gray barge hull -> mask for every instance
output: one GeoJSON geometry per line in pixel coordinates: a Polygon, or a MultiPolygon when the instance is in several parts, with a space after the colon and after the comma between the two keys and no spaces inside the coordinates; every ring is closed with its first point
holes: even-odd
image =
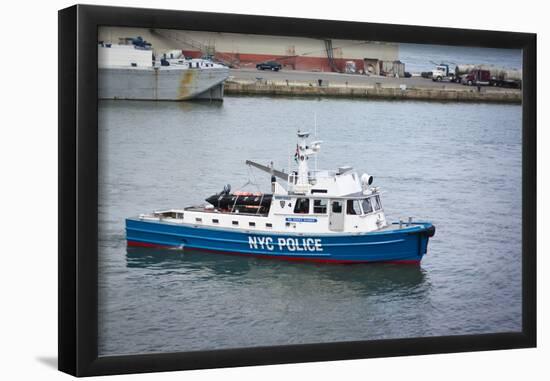
{"type": "Polygon", "coordinates": [[[194,99],[223,100],[223,84],[229,73],[228,68],[212,68],[205,70],[169,67],[157,67],[153,68],[98,68],[98,97],[102,99],[178,101],[194,99]]]}

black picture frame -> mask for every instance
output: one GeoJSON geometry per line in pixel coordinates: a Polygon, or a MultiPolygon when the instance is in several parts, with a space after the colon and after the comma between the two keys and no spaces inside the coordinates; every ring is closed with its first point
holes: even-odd
{"type": "Polygon", "coordinates": [[[536,347],[536,34],[352,22],[165,10],[76,5],[59,11],[58,19],[59,35],[59,127],[59,194],[58,311],[59,331],[58,342],[59,370],[76,376],[84,376],[303,362],[505,349],[536,347]],[[328,343],[189,352],[98,357],[98,165],[97,34],[99,26],[116,26],[215,31],[256,34],[322,37],[330,31],[330,38],[523,49],[522,151],[522,218],[522,332],[328,343]]]}

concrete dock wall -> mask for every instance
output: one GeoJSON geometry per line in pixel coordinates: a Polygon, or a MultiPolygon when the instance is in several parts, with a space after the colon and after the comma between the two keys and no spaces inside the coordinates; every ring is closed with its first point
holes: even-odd
{"type": "Polygon", "coordinates": [[[228,80],[225,84],[225,94],[244,95],[302,96],[333,97],[379,99],[418,100],[437,101],[474,102],[509,103],[521,103],[521,91],[495,89],[483,86],[479,92],[476,87],[464,87],[464,89],[448,88],[424,88],[377,84],[372,86],[364,85],[321,84],[309,82],[289,81],[262,81],[228,80]]]}

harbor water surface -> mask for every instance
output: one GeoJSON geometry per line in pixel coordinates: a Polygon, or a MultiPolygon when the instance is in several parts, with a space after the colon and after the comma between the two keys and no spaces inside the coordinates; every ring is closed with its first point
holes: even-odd
{"type": "Polygon", "coordinates": [[[521,105],[511,105],[251,97],[226,97],[223,103],[99,101],[99,355],[109,355],[185,351],[325,342],[520,331],[521,322],[521,105]],[[158,209],[198,205],[229,182],[234,190],[269,191],[270,176],[244,166],[247,158],[288,170],[298,129],[314,132],[316,118],[318,139],[324,141],[317,167],[330,169],[346,165],[375,176],[374,185],[381,187],[383,205],[389,221],[412,218],[434,222],[437,231],[420,266],[385,264],[355,265],[327,265],[305,264],[184,251],[125,247],[124,218],[158,209]]]}

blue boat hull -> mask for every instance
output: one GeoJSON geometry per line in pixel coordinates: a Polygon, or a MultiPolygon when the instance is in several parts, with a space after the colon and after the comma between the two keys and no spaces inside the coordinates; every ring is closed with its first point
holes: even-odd
{"type": "Polygon", "coordinates": [[[416,223],[397,229],[391,229],[363,234],[320,234],[308,236],[304,235],[246,231],[153,221],[130,218],[126,220],[127,246],[185,248],[231,254],[278,259],[330,263],[398,262],[407,263],[419,263],[426,253],[429,239],[436,231],[431,223],[416,223]]]}

